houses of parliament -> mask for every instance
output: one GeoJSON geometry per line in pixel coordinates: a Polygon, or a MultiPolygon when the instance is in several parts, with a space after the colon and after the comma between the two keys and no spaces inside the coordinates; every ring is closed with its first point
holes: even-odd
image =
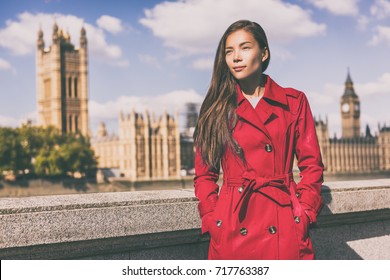
{"type": "MultiPolygon", "coordinates": [[[[119,169],[121,175],[130,181],[173,179],[178,179],[181,175],[180,171],[183,166],[187,169],[193,168],[193,161],[194,155],[191,131],[196,122],[196,113],[192,109],[191,124],[187,124],[187,132],[180,134],[177,113],[174,117],[166,113],[156,118],[148,112],[140,113],[133,111],[127,114],[121,113],[118,118],[119,126],[119,135],[109,135],[104,124],[100,125],[97,134],[93,135],[89,131],[88,106],[88,55],[86,31],[82,27],[80,33],[80,47],[76,48],[71,42],[69,34],[60,29],[55,22],[53,29],[51,47],[45,48],[42,31],[38,31],[36,63],[37,73],[38,125],[46,126],[51,125],[56,127],[63,133],[79,133],[91,137],[91,144],[98,159],[99,168],[114,168],[119,169]]],[[[342,122],[342,138],[329,137],[328,121],[316,119],[315,124],[326,172],[330,174],[369,174],[381,172],[390,172],[390,127],[378,127],[378,135],[371,135],[368,126],[365,135],[361,135],[360,106],[360,100],[354,89],[352,80],[348,72],[344,93],[340,99],[340,111],[342,122]]]]}
{"type": "Polygon", "coordinates": [[[38,125],[45,126],[51,125],[57,128],[63,133],[80,133],[91,138],[91,144],[97,158],[99,168],[112,168],[119,169],[121,175],[130,181],[175,179],[180,178],[180,140],[178,118],[165,113],[156,120],[147,112],[141,114],[134,111],[128,114],[121,113],[119,117],[119,136],[108,135],[104,124],[100,125],[97,135],[93,135],[89,132],[88,105],[88,56],[86,30],[81,27],[80,36],[80,47],[76,48],[71,42],[69,34],[61,29],[54,22],[52,34],[52,44],[49,48],[45,48],[42,29],[38,33],[36,62],[38,109],[38,125]]]}
{"type": "Polygon", "coordinates": [[[329,138],[328,121],[315,120],[317,134],[319,142],[326,173],[331,174],[371,174],[390,171],[390,127],[382,126],[378,125],[378,135],[371,135],[370,129],[367,125],[365,134],[361,134],[360,107],[360,100],[354,89],[353,82],[348,72],[343,95],[340,97],[340,112],[342,123],[342,138],[329,138]]]}

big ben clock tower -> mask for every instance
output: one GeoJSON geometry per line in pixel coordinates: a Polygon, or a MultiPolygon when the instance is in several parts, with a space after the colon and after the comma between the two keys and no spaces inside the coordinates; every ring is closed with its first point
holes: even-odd
{"type": "Polygon", "coordinates": [[[359,98],[354,91],[353,84],[349,71],[348,72],[347,79],[345,83],[345,90],[343,95],[340,101],[340,105],[342,120],[342,138],[354,138],[360,136],[360,103],[359,98]]]}

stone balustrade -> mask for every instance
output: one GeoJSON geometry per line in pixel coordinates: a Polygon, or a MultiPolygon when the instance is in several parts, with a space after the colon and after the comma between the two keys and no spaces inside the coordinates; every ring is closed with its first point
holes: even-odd
{"type": "MultiPolygon", "coordinates": [[[[102,193],[87,194],[42,196],[18,198],[0,198],[0,259],[203,259],[207,258],[208,236],[200,234],[200,221],[197,209],[197,201],[191,189],[173,190],[102,193]]],[[[372,180],[332,182],[324,185],[322,193],[325,203],[316,226],[311,231],[316,253],[318,259],[390,259],[390,179],[376,179],[372,180]]]]}

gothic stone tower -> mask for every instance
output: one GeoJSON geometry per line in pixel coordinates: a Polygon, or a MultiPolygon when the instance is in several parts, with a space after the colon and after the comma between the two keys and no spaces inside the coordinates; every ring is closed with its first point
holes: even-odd
{"type": "Polygon", "coordinates": [[[345,83],[345,89],[344,93],[341,98],[340,103],[340,107],[342,119],[342,138],[351,138],[360,137],[360,103],[359,98],[356,94],[354,89],[352,80],[348,71],[347,79],[345,83]]]}
{"type": "Polygon", "coordinates": [[[56,22],[53,26],[52,41],[52,47],[45,49],[42,29],[38,33],[36,63],[37,77],[38,117],[38,125],[47,126],[51,125],[57,128],[63,133],[74,133],[79,132],[84,135],[88,135],[88,76],[87,43],[86,32],[83,26],[81,30],[80,41],[80,48],[76,49],[70,42],[70,36],[62,30],[59,30],[56,22]]]}

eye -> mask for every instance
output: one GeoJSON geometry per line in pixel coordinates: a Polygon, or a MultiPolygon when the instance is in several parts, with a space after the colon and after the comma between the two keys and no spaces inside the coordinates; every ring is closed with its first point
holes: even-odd
{"type": "Polygon", "coordinates": [[[232,53],[232,50],[226,50],[225,53],[225,55],[228,55],[232,53]]]}

